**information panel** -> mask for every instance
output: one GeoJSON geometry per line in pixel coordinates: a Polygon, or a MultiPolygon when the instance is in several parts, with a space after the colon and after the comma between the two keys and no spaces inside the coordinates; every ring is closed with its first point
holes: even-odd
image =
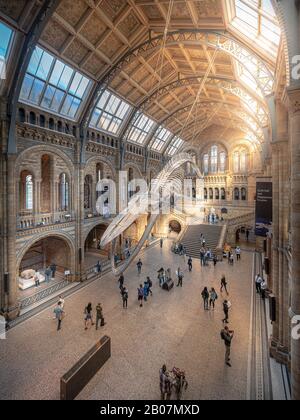
{"type": "Polygon", "coordinates": [[[272,203],[272,198],[273,193],[272,182],[257,182],[256,195],[256,224],[255,233],[257,236],[261,236],[265,237],[272,232],[272,218],[273,214],[272,203]]]}

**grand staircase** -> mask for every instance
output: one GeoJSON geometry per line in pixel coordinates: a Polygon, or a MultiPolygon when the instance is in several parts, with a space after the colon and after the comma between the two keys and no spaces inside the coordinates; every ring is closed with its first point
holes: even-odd
{"type": "Polygon", "coordinates": [[[212,225],[207,225],[200,224],[189,226],[186,231],[180,242],[184,245],[187,251],[187,256],[192,256],[190,257],[200,259],[200,253],[201,243],[200,238],[201,232],[206,240],[206,248],[208,249],[210,248],[214,254],[219,243],[223,227],[224,226],[212,225]]]}

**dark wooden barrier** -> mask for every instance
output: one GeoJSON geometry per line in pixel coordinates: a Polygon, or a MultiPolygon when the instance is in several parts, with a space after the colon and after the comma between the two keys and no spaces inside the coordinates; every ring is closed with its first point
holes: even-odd
{"type": "Polygon", "coordinates": [[[111,339],[107,336],[105,336],[82,357],[61,379],[61,387],[60,391],[61,395],[61,400],[74,400],[75,398],[89,382],[111,356],[111,339]]]}

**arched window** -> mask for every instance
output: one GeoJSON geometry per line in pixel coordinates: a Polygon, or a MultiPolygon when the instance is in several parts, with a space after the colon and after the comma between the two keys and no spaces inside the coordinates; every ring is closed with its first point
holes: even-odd
{"type": "Polygon", "coordinates": [[[218,147],[216,146],[212,146],[211,149],[211,173],[216,173],[218,170],[218,147]]]}
{"type": "Polygon", "coordinates": [[[25,187],[25,209],[28,210],[33,210],[33,178],[31,174],[26,176],[25,187]]]}
{"type": "Polygon", "coordinates": [[[213,200],[213,189],[211,188],[209,188],[209,200],[213,200]]]}
{"type": "Polygon", "coordinates": [[[89,175],[88,174],[85,178],[84,189],[84,208],[87,209],[91,209],[92,207],[92,177],[89,175]]]}
{"type": "Polygon", "coordinates": [[[206,176],[209,172],[209,155],[207,154],[205,154],[203,158],[203,171],[206,176]]]}
{"type": "Polygon", "coordinates": [[[246,201],[247,199],[247,192],[246,188],[242,188],[241,191],[241,197],[242,201],[246,201]]]}
{"type": "Polygon", "coordinates": [[[215,199],[218,200],[220,199],[220,193],[218,188],[215,188],[215,199]]]}
{"type": "Polygon", "coordinates": [[[235,173],[239,173],[240,167],[240,156],[238,151],[236,151],[233,156],[233,170],[235,173]]]}
{"type": "Polygon", "coordinates": [[[65,173],[62,173],[60,177],[60,207],[62,211],[67,211],[69,207],[69,184],[67,176],[65,173]]]}
{"type": "Polygon", "coordinates": [[[239,188],[235,188],[234,191],[234,200],[240,200],[240,192],[239,188]]]}
{"type": "Polygon", "coordinates": [[[222,188],[221,191],[221,200],[226,200],[226,193],[225,188],[222,188]]]}
{"type": "Polygon", "coordinates": [[[208,193],[207,188],[204,188],[204,200],[207,200],[208,198],[208,193]]]}
{"type": "Polygon", "coordinates": [[[24,123],[26,119],[26,117],[25,110],[22,108],[20,108],[18,113],[19,115],[19,121],[22,123],[24,123]]]}
{"type": "Polygon", "coordinates": [[[220,167],[219,165],[220,172],[225,172],[226,170],[226,154],[225,152],[221,152],[219,156],[220,162],[220,167]]]}
{"type": "Polygon", "coordinates": [[[246,172],[247,162],[247,156],[246,151],[242,151],[240,154],[240,172],[246,172]]]}
{"type": "Polygon", "coordinates": [[[36,114],[34,112],[30,112],[29,118],[30,124],[35,125],[36,125],[36,114]]]}

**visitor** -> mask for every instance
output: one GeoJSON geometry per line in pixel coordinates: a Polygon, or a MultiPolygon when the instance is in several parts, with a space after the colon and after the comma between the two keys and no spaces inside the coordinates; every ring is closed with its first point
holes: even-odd
{"type": "Polygon", "coordinates": [[[124,277],[123,273],[122,273],[118,280],[120,290],[122,290],[124,283],[124,279],[125,281],[124,277]]]}
{"type": "Polygon", "coordinates": [[[137,264],[138,274],[139,275],[140,275],[142,270],[143,263],[142,262],[140,258],[137,264]]]}
{"type": "Polygon", "coordinates": [[[234,265],[234,256],[232,252],[231,251],[229,261],[230,265],[234,265]]]}
{"type": "Polygon", "coordinates": [[[236,257],[237,261],[241,260],[241,248],[238,246],[237,245],[235,252],[236,250],[236,257]]]}
{"type": "Polygon", "coordinates": [[[246,233],[246,239],[248,243],[249,240],[250,232],[247,228],[246,233]]]}
{"type": "Polygon", "coordinates": [[[61,330],[61,326],[64,315],[64,312],[62,308],[60,303],[58,301],[58,303],[55,309],[54,310],[55,318],[56,318],[58,323],[57,326],[57,331],[61,330]]]}
{"type": "Polygon", "coordinates": [[[102,270],[102,266],[100,261],[98,261],[96,265],[96,273],[101,274],[102,270]]]}
{"type": "Polygon", "coordinates": [[[48,266],[45,271],[45,279],[46,283],[49,283],[51,279],[52,273],[52,271],[50,267],[48,266]]]}
{"type": "Polygon", "coordinates": [[[231,308],[231,304],[228,300],[224,300],[223,305],[223,310],[225,317],[222,321],[224,323],[228,324],[229,322],[229,309],[231,308]]]}
{"type": "Polygon", "coordinates": [[[205,249],[202,247],[201,246],[200,253],[200,261],[202,267],[204,265],[205,249]]]}
{"type": "Polygon", "coordinates": [[[205,287],[202,292],[201,294],[204,304],[204,310],[208,310],[209,309],[208,305],[209,299],[209,293],[207,287],[205,287]]]}
{"type": "Polygon", "coordinates": [[[231,352],[231,346],[234,335],[234,331],[229,330],[229,329],[226,325],[223,330],[221,332],[221,337],[224,342],[225,346],[225,364],[230,367],[231,367],[231,362],[230,364],[231,358],[230,360],[231,352]]]}
{"type": "Polygon", "coordinates": [[[255,276],[255,280],[256,292],[259,294],[261,294],[261,285],[263,281],[262,276],[261,278],[260,274],[257,274],[256,278],[255,276]]]}
{"type": "Polygon", "coordinates": [[[61,295],[60,294],[58,304],[60,304],[62,309],[64,309],[65,301],[61,295]]]}
{"type": "Polygon", "coordinates": [[[40,285],[40,274],[38,270],[35,274],[34,279],[35,283],[35,287],[38,288],[40,285]]]}
{"type": "Polygon", "coordinates": [[[55,278],[57,267],[55,263],[52,263],[50,267],[52,274],[51,274],[53,279],[55,278]]]}
{"type": "Polygon", "coordinates": [[[215,303],[218,298],[218,296],[214,288],[211,288],[210,292],[209,305],[211,310],[211,308],[215,309],[215,303]]]}
{"type": "Polygon", "coordinates": [[[228,291],[227,286],[228,283],[227,283],[225,275],[223,275],[221,279],[221,286],[220,290],[222,294],[224,288],[227,294],[228,295],[229,295],[228,291]]]}
{"type": "Polygon", "coordinates": [[[150,280],[150,276],[149,278],[148,276],[146,281],[148,285],[148,291],[151,296],[153,296],[152,288],[153,284],[151,278],[150,280]]]}
{"type": "Polygon", "coordinates": [[[127,309],[128,305],[128,290],[125,285],[122,291],[122,295],[123,307],[125,309],[127,309]]]}
{"type": "Polygon", "coordinates": [[[158,272],[159,287],[160,286],[161,288],[164,283],[165,281],[165,271],[162,267],[158,272]]]}
{"type": "Polygon", "coordinates": [[[266,281],[263,278],[260,286],[261,290],[261,296],[264,301],[266,297],[267,285],[266,281]]]}
{"type": "Polygon", "coordinates": [[[184,276],[179,266],[178,269],[176,273],[176,274],[178,278],[178,282],[177,287],[183,287],[183,280],[184,276]]]}
{"type": "Polygon", "coordinates": [[[147,302],[149,294],[149,285],[147,281],[145,281],[144,284],[143,288],[144,292],[144,301],[147,302]]]}
{"type": "Polygon", "coordinates": [[[84,313],[85,317],[84,316],[85,326],[85,330],[87,330],[89,326],[90,327],[94,325],[92,315],[92,305],[90,302],[85,309],[84,313]]]}
{"type": "Polygon", "coordinates": [[[170,400],[171,396],[171,386],[169,378],[168,379],[167,369],[166,365],[162,365],[164,366],[160,369],[160,386],[161,396],[161,400],[170,400]]]}
{"type": "Polygon", "coordinates": [[[164,241],[162,237],[160,240],[160,247],[162,250],[164,242],[164,241]]]}
{"type": "Polygon", "coordinates": [[[141,286],[137,289],[138,291],[138,301],[140,305],[140,307],[143,307],[144,293],[144,288],[142,284],[139,285],[141,286]]]}
{"type": "Polygon", "coordinates": [[[213,257],[213,263],[214,267],[216,267],[218,260],[217,256],[215,254],[213,257]]]}
{"type": "Polygon", "coordinates": [[[104,317],[103,314],[103,310],[101,304],[102,303],[98,303],[98,305],[96,307],[96,330],[98,330],[99,322],[100,320],[100,325],[101,327],[105,325],[104,317]]]}
{"type": "Polygon", "coordinates": [[[190,272],[192,272],[193,266],[193,261],[191,257],[189,257],[188,262],[189,273],[190,272]]]}

